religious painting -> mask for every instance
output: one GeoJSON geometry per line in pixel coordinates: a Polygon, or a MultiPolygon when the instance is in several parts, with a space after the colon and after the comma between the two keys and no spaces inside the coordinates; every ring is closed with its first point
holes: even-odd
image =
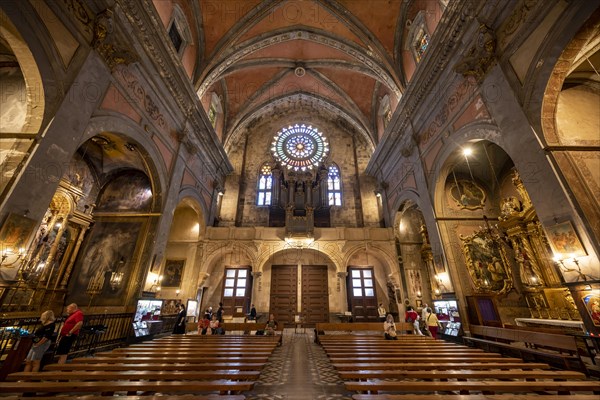
{"type": "Polygon", "coordinates": [[[113,180],[105,186],[99,200],[96,210],[107,212],[138,211],[150,211],[152,204],[152,192],[150,180],[146,175],[138,171],[130,171],[122,174],[113,180]]]}
{"type": "Polygon", "coordinates": [[[459,208],[471,210],[480,209],[484,207],[486,197],[485,192],[482,188],[472,181],[466,180],[459,180],[452,183],[449,192],[452,199],[459,208]]]}
{"type": "Polygon", "coordinates": [[[583,297],[583,302],[595,326],[600,326],[600,295],[595,295],[590,294],[583,297]]]}
{"type": "Polygon", "coordinates": [[[469,236],[459,236],[463,243],[463,253],[465,257],[467,268],[473,284],[477,291],[484,292],[504,293],[511,289],[512,285],[512,281],[510,269],[505,250],[500,242],[488,236],[487,230],[480,230],[469,236]]]}
{"type": "Polygon", "coordinates": [[[165,266],[163,274],[162,287],[180,287],[185,262],[184,258],[180,260],[166,260],[165,266]]]}
{"type": "Polygon", "coordinates": [[[69,289],[70,296],[69,301],[83,305],[96,306],[114,306],[123,304],[127,289],[127,284],[131,279],[132,271],[136,263],[136,250],[144,222],[139,220],[135,221],[117,220],[100,220],[96,222],[89,232],[77,257],[69,289]],[[112,277],[120,277],[118,282],[112,277]]]}
{"type": "Polygon", "coordinates": [[[576,233],[570,221],[566,221],[546,228],[547,236],[554,254],[560,258],[571,258],[583,256],[586,256],[587,254],[576,233]]]}
{"type": "Polygon", "coordinates": [[[3,254],[8,250],[8,253],[13,252],[18,253],[20,248],[21,249],[25,247],[30,236],[31,235],[36,224],[35,220],[14,213],[10,213],[2,226],[0,230],[0,243],[3,254]]]}

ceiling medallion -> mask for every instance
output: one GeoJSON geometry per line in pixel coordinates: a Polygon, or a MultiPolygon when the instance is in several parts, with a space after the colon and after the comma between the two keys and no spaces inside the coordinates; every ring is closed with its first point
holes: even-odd
{"type": "Polygon", "coordinates": [[[283,129],[274,137],[275,141],[272,144],[271,150],[276,160],[289,169],[300,170],[304,171],[318,166],[327,156],[329,149],[329,145],[325,137],[315,127],[297,124],[283,129]]]}
{"type": "Polygon", "coordinates": [[[298,77],[302,77],[304,76],[306,72],[304,68],[302,67],[296,67],[294,71],[295,75],[298,77]]]}

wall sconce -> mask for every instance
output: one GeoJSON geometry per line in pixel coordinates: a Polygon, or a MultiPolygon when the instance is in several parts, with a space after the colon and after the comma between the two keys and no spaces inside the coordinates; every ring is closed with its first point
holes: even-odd
{"type": "Polygon", "coordinates": [[[20,260],[25,256],[25,249],[20,247],[17,253],[14,252],[12,248],[6,248],[2,253],[0,260],[0,266],[10,267],[15,265],[20,260]]]}
{"type": "MultiPolygon", "coordinates": [[[[572,254],[565,258],[563,254],[555,254],[553,260],[558,266],[561,272],[575,272],[578,274],[577,281],[581,280],[586,281],[588,280],[588,275],[584,274],[581,270],[579,263],[576,257],[572,254]],[[576,268],[567,267],[566,262],[570,261],[575,264],[576,268]]],[[[589,277],[589,278],[593,280],[596,278],[589,277]]]]}
{"type": "Polygon", "coordinates": [[[162,275],[157,275],[153,273],[150,274],[154,276],[153,278],[151,275],[149,281],[152,282],[152,283],[149,290],[151,292],[158,292],[161,290],[160,283],[162,281],[163,277],[162,275]]]}
{"type": "Polygon", "coordinates": [[[176,291],[176,295],[179,296],[179,295],[181,291],[182,290],[178,289],[176,291]]]}
{"type": "Polygon", "coordinates": [[[120,287],[124,276],[124,272],[121,271],[121,270],[125,264],[125,260],[122,256],[112,272],[111,275],[109,282],[112,291],[117,291],[120,287]]]}

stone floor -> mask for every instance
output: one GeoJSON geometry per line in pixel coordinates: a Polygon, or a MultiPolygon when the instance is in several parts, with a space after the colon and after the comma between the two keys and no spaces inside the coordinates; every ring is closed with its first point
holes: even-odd
{"type": "Polygon", "coordinates": [[[308,328],[304,331],[300,328],[297,333],[294,328],[286,328],[283,333],[283,344],[275,350],[270,359],[268,364],[263,370],[253,391],[246,393],[247,400],[351,400],[351,394],[344,389],[343,383],[331,365],[325,353],[321,347],[314,343],[314,332],[308,328]]]}

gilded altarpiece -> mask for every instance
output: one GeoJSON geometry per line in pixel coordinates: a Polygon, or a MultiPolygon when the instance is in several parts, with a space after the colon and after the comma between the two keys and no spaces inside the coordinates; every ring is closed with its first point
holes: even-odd
{"type": "Polygon", "coordinates": [[[58,188],[33,238],[27,241],[28,246],[19,250],[19,261],[15,264],[13,273],[4,277],[2,281],[0,299],[0,306],[4,312],[25,312],[36,311],[42,308],[49,309],[59,309],[63,304],[68,280],[72,273],[74,260],[86,232],[92,220],[91,216],[92,208],[88,207],[82,212],[77,209],[77,204],[83,196],[82,191],[65,180],[61,180],[58,188]]]}

